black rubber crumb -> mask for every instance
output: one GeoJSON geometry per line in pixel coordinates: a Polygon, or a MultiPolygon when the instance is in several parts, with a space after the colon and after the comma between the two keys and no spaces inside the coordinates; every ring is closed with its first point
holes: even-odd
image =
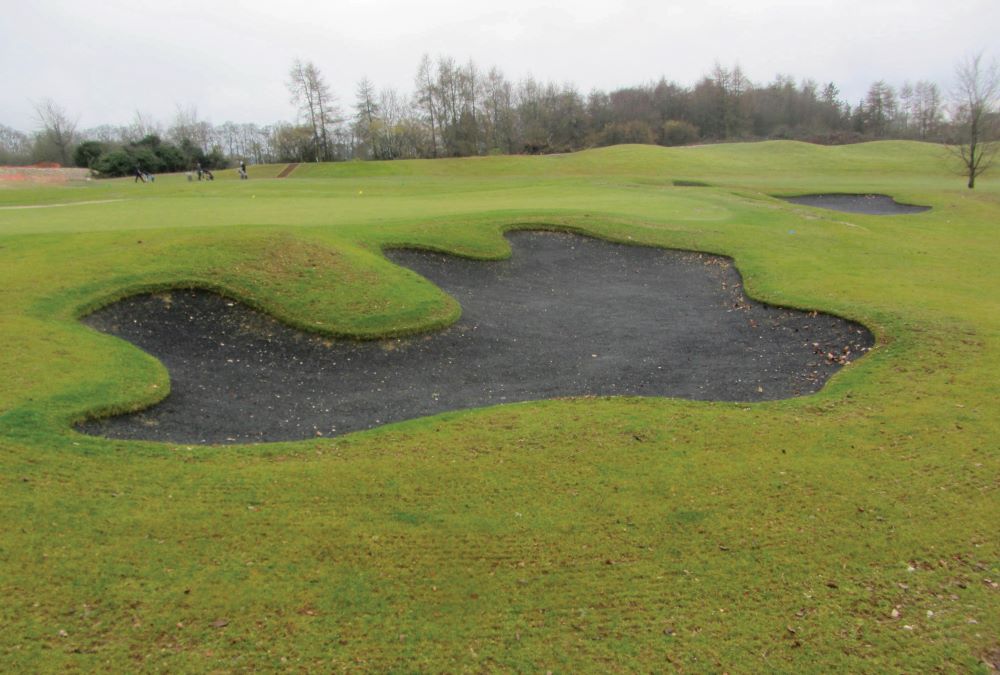
{"type": "Polygon", "coordinates": [[[519,401],[571,396],[668,396],[702,400],[759,401],[814,393],[840,367],[865,353],[873,344],[872,334],[861,325],[832,316],[765,306],[748,300],[729,258],[613,243],[567,234],[534,232],[509,235],[514,254],[507,261],[485,262],[410,250],[390,251],[389,257],[427,277],[462,303],[463,315],[456,324],[440,332],[408,338],[366,342],[327,339],[302,334],[240,304],[202,290],[135,296],[93,313],[83,321],[96,329],[122,337],[161,359],[172,376],[172,393],[161,403],[140,413],[87,422],[79,428],[89,434],[190,443],[261,442],[335,435],[440,412],[519,401]]]}
{"type": "Polygon", "coordinates": [[[915,205],[896,202],[891,196],[878,194],[815,194],[780,198],[786,201],[802,205],[822,208],[844,212],[872,215],[897,215],[918,213],[930,210],[930,206],[915,205]]]}

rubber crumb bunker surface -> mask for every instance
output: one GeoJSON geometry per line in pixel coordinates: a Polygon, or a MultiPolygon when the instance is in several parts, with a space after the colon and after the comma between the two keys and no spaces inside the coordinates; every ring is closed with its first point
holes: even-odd
{"type": "Polygon", "coordinates": [[[918,213],[930,210],[929,206],[916,205],[897,202],[890,196],[878,194],[812,194],[780,198],[791,203],[845,212],[872,215],[901,215],[918,213]]]}
{"type": "Polygon", "coordinates": [[[759,401],[792,397],[817,391],[833,373],[871,348],[874,338],[863,326],[837,317],[763,305],[744,297],[740,277],[726,257],[611,243],[570,234],[524,231],[508,236],[514,253],[508,260],[484,262],[412,250],[390,251],[389,258],[422,274],[458,300],[464,309],[460,321],[445,330],[408,338],[374,341],[333,340],[301,333],[239,303],[203,290],[130,297],[85,317],[85,324],[128,340],[160,359],[171,373],[171,393],[164,401],[142,412],[86,422],[79,430],[109,437],[196,443],[263,442],[335,435],[442,412],[520,401],[572,396],[668,396],[702,400],[759,401]]]}

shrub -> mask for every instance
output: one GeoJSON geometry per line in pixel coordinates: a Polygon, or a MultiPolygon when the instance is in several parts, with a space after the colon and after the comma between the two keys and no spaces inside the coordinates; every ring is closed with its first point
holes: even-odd
{"type": "Polygon", "coordinates": [[[191,169],[200,162],[203,168],[214,169],[224,167],[226,161],[218,147],[207,154],[190,144],[179,147],[171,143],[162,141],[157,135],[149,135],[138,141],[99,155],[92,161],[91,168],[103,175],[108,177],[132,175],[137,166],[143,170],[152,173],[173,172],[191,169]]]}
{"type": "Polygon", "coordinates": [[[78,167],[82,167],[93,168],[96,161],[106,150],[106,146],[102,143],[97,141],[85,141],[77,146],[74,151],[73,156],[74,164],[78,167]]]}
{"type": "Polygon", "coordinates": [[[699,139],[699,131],[695,126],[685,121],[677,120],[668,120],[662,125],[661,132],[661,139],[660,144],[666,146],[678,146],[693,143],[699,139]]]}
{"type": "Polygon", "coordinates": [[[634,120],[626,122],[616,122],[608,125],[598,134],[597,144],[602,146],[622,144],[654,144],[655,141],[653,131],[646,122],[634,120]]]}

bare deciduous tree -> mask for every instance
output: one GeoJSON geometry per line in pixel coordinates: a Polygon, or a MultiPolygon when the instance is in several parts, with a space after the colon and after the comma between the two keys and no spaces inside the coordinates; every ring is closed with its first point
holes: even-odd
{"type": "Polygon", "coordinates": [[[321,72],[312,62],[305,63],[295,59],[287,85],[292,96],[292,102],[297,105],[312,131],[315,161],[325,161],[332,158],[332,151],[331,137],[334,131],[334,126],[339,122],[335,100],[321,72]]]}
{"type": "Polygon", "coordinates": [[[31,151],[31,145],[30,138],[25,134],[12,128],[0,124],[0,165],[15,164],[22,164],[29,162],[31,151]]]}
{"type": "Polygon", "coordinates": [[[490,140],[490,151],[509,153],[515,152],[514,141],[515,129],[514,92],[513,87],[498,68],[494,67],[488,71],[484,86],[484,102],[488,127],[488,136],[490,140]]]}
{"type": "Polygon", "coordinates": [[[386,159],[381,150],[381,130],[382,124],[379,113],[374,85],[365,77],[357,84],[354,121],[355,141],[355,156],[365,158],[386,159]]]}
{"type": "Polygon", "coordinates": [[[163,132],[162,126],[149,114],[136,110],[134,114],[132,122],[122,130],[121,139],[126,142],[137,142],[151,135],[162,136],[163,132]]]}
{"type": "Polygon", "coordinates": [[[926,81],[918,81],[914,87],[910,113],[912,127],[918,137],[923,140],[938,136],[942,124],[943,115],[940,90],[936,84],[926,81]]]}
{"type": "Polygon", "coordinates": [[[167,133],[168,138],[179,146],[187,146],[198,149],[205,153],[210,151],[212,143],[213,129],[211,124],[204,120],[200,120],[196,107],[192,105],[184,108],[178,104],[173,122],[167,133]]]}
{"type": "Polygon", "coordinates": [[[424,53],[419,65],[416,80],[416,90],[415,97],[417,106],[423,113],[430,127],[430,157],[438,157],[438,130],[440,118],[439,103],[439,97],[432,73],[430,57],[424,53]]]}
{"type": "Polygon", "coordinates": [[[898,98],[894,88],[882,80],[878,80],[871,85],[861,106],[863,130],[876,138],[884,138],[888,136],[892,128],[899,110],[898,98]]]}
{"type": "Polygon", "coordinates": [[[968,178],[968,188],[973,189],[977,177],[987,171],[993,164],[1000,146],[996,138],[1000,122],[997,109],[1000,102],[1000,67],[995,60],[988,66],[983,63],[983,54],[981,52],[960,63],[956,69],[956,82],[952,93],[953,105],[953,116],[960,134],[958,142],[953,148],[956,155],[961,161],[962,174],[968,178]]]}
{"type": "Polygon", "coordinates": [[[36,119],[41,127],[36,137],[36,147],[35,154],[38,159],[56,161],[64,165],[71,165],[73,148],[77,140],[76,128],[78,124],[70,119],[63,108],[50,99],[45,99],[38,103],[34,104],[36,119]]]}

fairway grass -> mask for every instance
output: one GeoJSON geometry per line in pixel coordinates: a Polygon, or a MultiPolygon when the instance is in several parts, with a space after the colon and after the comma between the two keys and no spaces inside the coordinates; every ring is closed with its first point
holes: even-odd
{"type": "Polygon", "coordinates": [[[272,178],[285,166],[253,167],[248,182],[222,171],[212,183],[165,175],[146,185],[120,180],[52,187],[0,187],[0,637],[0,671],[244,671],[249,670],[843,672],[987,671],[1000,652],[1000,244],[1000,182],[988,174],[969,192],[939,145],[899,142],[832,147],[772,142],[681,148],[621,146],[565,155],[302,165],[287,179],[272,178]],[[628,398],[584,398],[522,403],[424,418],[333,439],[218,447],[100,439],[72,432],[76,420],[149,406],[169,394],[169,376],[155,358],[78,322],[85,313],[133,293],[182,287],[213,289],[314,333],[365,338],[418,333],[450,324],[461,308],[431,283],[383,258],[383,247],[411,246],[488,259],[509,253],[503,232],[515,228],[565,229],[614,240],[732,256],[751,296],[774,304],[828,312],[863,322],[877,335],[877,348],[809,397],[755,404],[628,398]],[[885,194],[932,210],[903,216],[864,216],[788,204],[774,197],[829,192],[885,194]]]}

